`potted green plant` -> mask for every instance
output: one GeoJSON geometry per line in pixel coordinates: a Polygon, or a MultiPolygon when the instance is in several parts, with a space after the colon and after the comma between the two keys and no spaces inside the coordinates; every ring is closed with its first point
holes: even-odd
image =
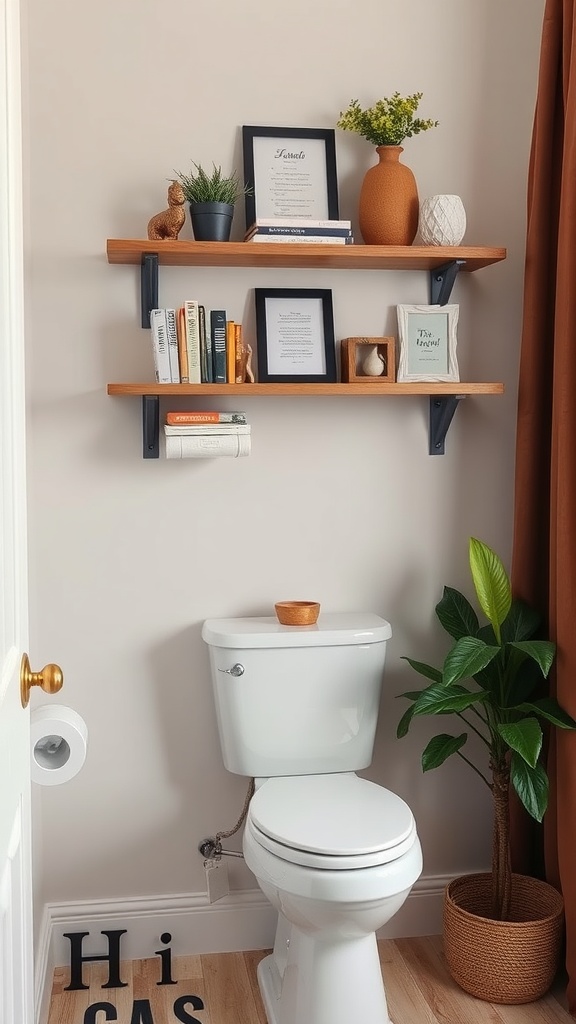
{"type": "Polygon", "coordinates": [[[210,174],[200,165],[193,163],[193,171],[188,174],[176,172],[186,200],[190,205],[190,212],[195,241],[229,241],[235,202],[250,191],[248,187],[242,186],[236,172],[224,177],[221,166],[214,165],[210,174]]]}
{"type": "Polygon", "coordinates": [[[411,169],[399,161],[403,148],[401,144],[404,140],[437,126],[437,121],[425,120],[415,116],[423,94],[419,92],[403,97],[397,91],[391,96],[379,100],[371,107],[362,110],[358,100],[352,100],[346,110],[341,112],[337,125],[340,129],[356,132],[374,145],[380,162],[368,170],[362,184],[359,203],[359,220],[361,233],[366,244],[405,246],[412,244],[418,228],[419,204],[416,181],[411,169]]]}
{"type": "Polygon", "coordinates": [[[440,669],[406,657],[412,668],[430,682],[424,689],[401,694],[412,703],[400,720],[396,735],[404,737],[415,717],[456,714],[476,735],[486,755],[481,765],[462,754],[469,732],[454,734],[442,733],[430,739],[422,755],[423,771],[439,767],[453,754],[461,758],[492,792],[494,811],[492,872],[459,877],[447,886],[444,907],[444,948],[450,972],[461,987],[477,997],[500,1003],[524,1003],[539,998],[551,986],[557,967],[562,938],[563,906],[561,895],[547,883],[511,872],[509,832],[511,786],[530,816],[541,822],[548,803],[548,780],[543,761],[543,722],[562,729],[576,729],[576,721],[562,709],[554,697],[539,695],[555,656],[555,645],[547,639],[536,639],[541,628],[540,614],[512,595],[510,581],[500,558],[484,543],[472,537],[469,543],[470,569],[478,603],[488,622],[482,626],[474,609],[463,593],[447,586],[434,611],[453,642],[440,669]]]}

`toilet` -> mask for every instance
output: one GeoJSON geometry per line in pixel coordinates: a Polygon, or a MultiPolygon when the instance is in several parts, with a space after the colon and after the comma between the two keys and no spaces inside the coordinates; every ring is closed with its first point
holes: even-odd
{"type": "Polygon", "coordinates": [[[269,1024],[386,1024],[389,1020],[375,934],[401,907],[422,870],[422,855],[413,815],[405,802],[390,791],[355,774],[371,764],[390,624],[375,614],[321,614],[315,626],[282,626],[275,617],[207,619],[201,633],[208,646],[223,765],[231,772],[255,778],[255,791],[248,808],[243,841],[243,854],[260,887],[279,914],[273,952],[258,964],[258,981],[269,1024]]]}

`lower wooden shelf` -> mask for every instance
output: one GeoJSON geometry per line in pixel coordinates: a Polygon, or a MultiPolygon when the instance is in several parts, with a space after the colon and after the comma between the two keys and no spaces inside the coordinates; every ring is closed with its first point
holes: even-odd
{"type": "Polygon", "coordinates": [[[459,401],[469,396],[478,395],[503,394],[504,383],[435,382],[385,383],[370,379],[365,382],[325,384],[287,384],[270,383],[238,384],[167,384],[161,385],[154,383],[108,383],[106,392],[112,396],[142,397],[143,458],[154,459],[159,457],[160,421],[160,397],[194,396],[198,397],[219,396],[229,397],[280,396],[302,397],[309,396],[345,396],[420,395],[429,396],[429,454],[445,454],[445,438],[459,401]]]}

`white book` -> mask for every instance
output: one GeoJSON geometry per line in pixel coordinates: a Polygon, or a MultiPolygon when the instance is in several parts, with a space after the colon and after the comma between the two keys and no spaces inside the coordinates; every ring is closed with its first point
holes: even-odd
{"type": "Polygon", "coordinates": [[[153,309],[150,313],[150,322],[153,353],[156,382],[162,384],[167,384],[172,383],[170,365],[166,323],[166,315],[164,309],[153,309]]]}
{"type": "Polygon", "coordinates": [[[290,227],[298,227],[339,228],[351,229],[351,220],[339,220],[321,219],[317,220],[309,218],[289,218],[279,217],[277,218],[257,218],[247,231],[257,226],[268,227],[275,227],[279,226],[290,227]]]}
{"type": "Polygon", "coordinates": [[[249,424],[220,423],[201,423],[203,424],[183,425],[164,425],[164,431],[167,436],[201,436],[248,435],[252,432],[249,424]]]}
{"type": "Polygon", "coordinates": [[[190,383],[202,383],[201,370],[200,345],[199,314],[199,302],[196,300],[188,300],[184,302],[188,363],[188,374],[190,383]]]}
{"type": "Polygon", "coordinates": [[[353,240],[352,236],[324,236],[302,235],[268,235],[254,234],[251,238],[247,239],[247,244],[258,243],[263,243],[272,244],[276,243],[287,244],[321,244],[340,245],[353,244],[353,240]]]}
{"type": "Polygon", "coordinates": [[[176,313],[175,309],[165,309],[166,319],[166,325],[171,379],[171,383],[180,383],[180,376],[176,319],[176,313]]]}
{"type": "Polygon", "coordinates": [[[214,437],[198,436],[194,437],[186,436],[165,436],[165,450],[166,458],[173,459],[196,458],[232,457],[236,458],[250,455],[251,440],[249,436],[231,436],[214,437]]]}

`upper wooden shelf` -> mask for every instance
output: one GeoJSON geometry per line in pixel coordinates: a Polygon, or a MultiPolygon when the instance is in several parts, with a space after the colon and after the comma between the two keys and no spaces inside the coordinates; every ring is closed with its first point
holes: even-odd
{"type": "Polygon", "coordinates": [[[365,382],[301,384],[287,383],[221,384],[169,384],[161,385],[154,383],[109,383],[106,390],[109,395],[155,396],[257,396],[288,395],[292,396],[321,395],[326,396],[333,395],[453,395],[500,394],[504,393],[504,384],[500,382],[490,383],[434,382],[388,383],[369,380],[365,382]]]}
{"type": "Polygon", "coordinates": [[[154,241],[143,239],[139,240],[107,239],[107,257],[110,264],[140,265],[145,254],[157,254],[159,264],[170,266],[355,269],[371,270],[433,270],[455,260],[462,261],[460,271],[471,272],[506,259],[506,249],[501,247],[480,247],[392,246],[297,244],[234,242],[225,243],[164,240],[154,241]]]}

